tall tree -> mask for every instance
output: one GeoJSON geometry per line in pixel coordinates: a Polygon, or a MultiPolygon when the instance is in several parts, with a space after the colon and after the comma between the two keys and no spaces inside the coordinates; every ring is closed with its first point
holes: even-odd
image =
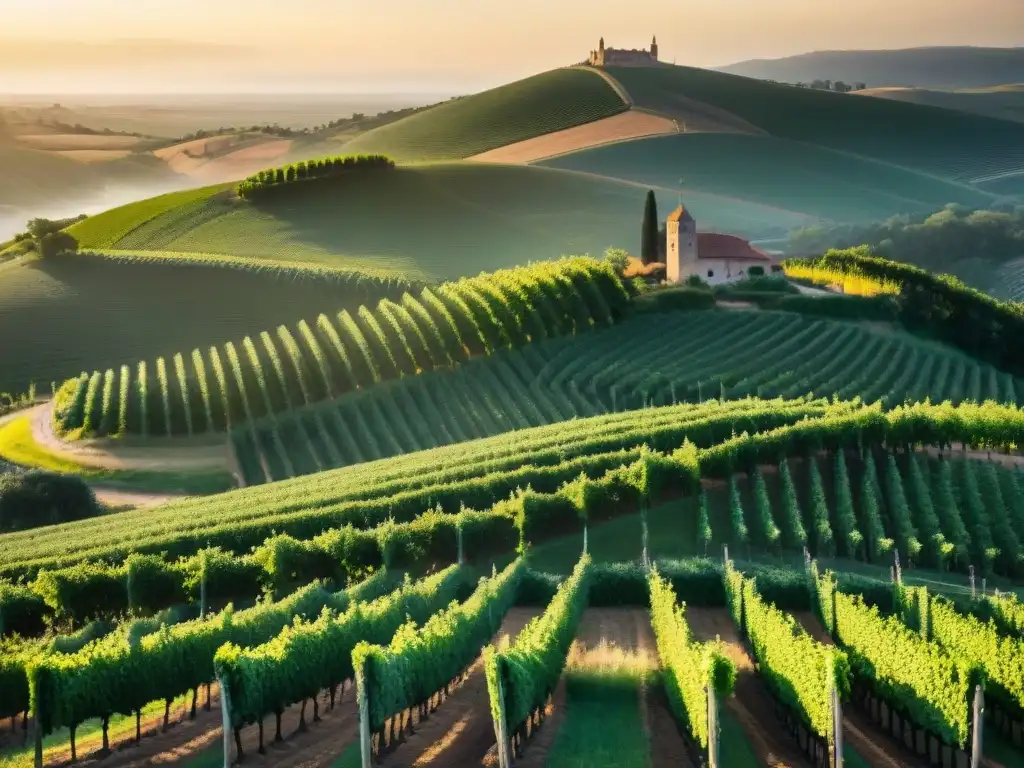
{"type": "Polygon", "coordinates": [[[641,243],[641,262],[646,265],[659,260],[658,236],[659,230],[659,225],[656,201],[654,191],[649,189],[646,199],[642,224],[641,243]]]}

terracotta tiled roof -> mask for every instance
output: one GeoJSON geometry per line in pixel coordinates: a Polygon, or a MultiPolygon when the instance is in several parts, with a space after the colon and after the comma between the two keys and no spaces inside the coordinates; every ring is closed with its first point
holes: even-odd
{"type": "Polygon", "coordinates": [[[767,254],[751,245],[748,241],[733,235],[714,233],[698,233],[697,251],[699,259],[720,259],[758,261],[772,262],[772,258],[767,254]]]}
{"type": "Polygon", "coordinates": [[[693,222],[693,218],[684,206],[680,205],[669,215],[667,220],[671,222],[680,221],[686,221],[693,222]]]}

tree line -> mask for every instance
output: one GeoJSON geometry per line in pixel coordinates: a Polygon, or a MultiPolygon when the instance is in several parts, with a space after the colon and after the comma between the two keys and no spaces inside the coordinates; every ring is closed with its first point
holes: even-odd
{"type": "Polygon", "coordinates": [[[788,252],[800,256],[819,254],[831,248],[844,249],[866,244],[875,255],[924,267],[933,271],[950,271],[970,260],[999,263],[1024,256],[1024,206],[1018,204],[996,205],[988,209],[972,209],[950,203],[935,213],[919,215],[898,215],[882,221],[865,224],[816,225],[792,231],[789,236],[788,252]]]}
{"type": "Polygon", "coordinates": [[[895,291],[896,316],[904,326],[959,347],[968,353],[1014,375],[1024,375],[1024,303],[1000,301],[968,286],[959,278],[946,274],[937,275],[915,266],[872,255],[868,245],[844,250],[832,249],[815,259],[789,259],[782,263],[788,275],[807,276],[814,281],[841,282],[848,278],[863,281],[875,281],[888,292],[895,291]]]}
{"type": "Polygon", "coordinates": [[[302,161],[285,166],[263,170],[246,178],[237,187],[238,196],[247,199],[251,199],[271,188],[308,179],[330,177],[360,171],[393,169],[395,165],[394,161],[383,155],[351,155],[327,157],[315,160],[302,161]]]}

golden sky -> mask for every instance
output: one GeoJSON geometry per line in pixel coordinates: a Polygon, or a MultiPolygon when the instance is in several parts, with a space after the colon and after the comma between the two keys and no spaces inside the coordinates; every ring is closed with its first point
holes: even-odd
{"type": "Polygon", "coordinates": [[[338,86],[465,90],[492,85],[583,59],[602,34],[615,47],[645,47],[656,32],[663,60],[698,66],[717,66],[752,58],[771,58],[822,49],[898,48],[926,45],[1024,45],[1024,0],[636,0],[524,0],[489,2],[485,0],[137,0],[0,0],[0,92],[39,90],[95,90],[204,84],[212,89],[245,81],[338,86]]]}

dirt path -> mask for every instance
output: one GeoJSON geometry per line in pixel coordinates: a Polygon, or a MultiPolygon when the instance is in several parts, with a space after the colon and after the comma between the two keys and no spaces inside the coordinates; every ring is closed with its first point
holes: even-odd
{"type": "Polygon", "coordinates": [[[139,446],[112,441],[108,439],[100,440],[65,441],[54,433],[52,426],[53,405],[51,400],[20,413],[30,417],[33,438],[40,447],[50,452],[68,457],[85,466],[116,470],[180,471],[215,470],[229,471],[229,455],[226,446],[226,439],[215,444],[204,444],[182,439],[178,445],[168,445],[139,446]]]}
{"type": "MultiPolygon", "coordinates": [[[[482,766],[489,750],[496,742],[490,710],[489,697],[482,661],[478,660],[470,669],[467,678],[427,720],[415,724],[415,732],[391,754],[386,756],[379,764],[382,768],[419,768],[449,766],[482,766]]],[[[506,616],[494,642],[503,635],[515,638],[528,621],[541,613],[538,608],[512,608],[506,616]]]]}
{"type": "MultiPolygon", "coordinates": [[[[640,608],[604,608],[586,610],[577,633],[577,642],[584,657],[588,652],[600,653],[603,644],[630,654],[652,671],[659,667],[656,642],[651,625],[648,610],[640,608]]],[[[661,688],[644,687],[639,692],[638,706],[649,738],[653,768],[665,766],[690,767],[692,763],[684,741],[680,734],[661,688]]]]}
{"type": "Polygon", "coordinates": [[[720,637],[725,646],[726,653],[736,666],[737,674],[734,693],[726,702],[726,706],[742,727],[751,746],[764,764],[773,768],[798,768],[808,764],[798,747],[788,736],[775,714],[774,704],[762,680],[757,677],[752,661],[741,642],[729,612],[725,609],[714,609],[687,607],[685,617],[696,639],[706,641],[720,637]]]}

